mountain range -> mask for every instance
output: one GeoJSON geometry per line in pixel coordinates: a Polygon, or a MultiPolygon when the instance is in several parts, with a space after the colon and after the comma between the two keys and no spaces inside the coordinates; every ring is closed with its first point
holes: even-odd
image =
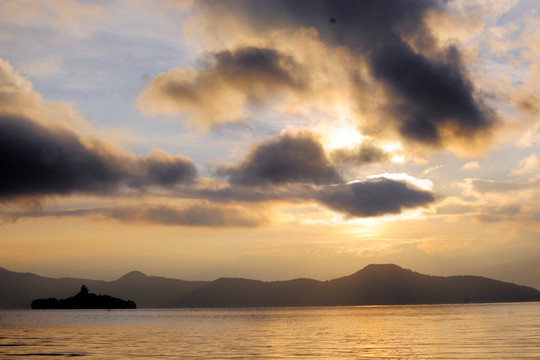
{"type": "Polygon", "coordinates": [[[85,284],[93,293],[101,293],[121,298],[133,299],[139,308],[252,307],[363,305],[388,304],[423,304],[540,301],[540,291],[533,288],[476,276],[450,276],[446,277],[425,275],[391,264],[369,265],[351,275],[326,281],[321,281],[310,279],[299,279],[267,282],[240,278],[222,278],[212,281],[187,281],[146,275],[137,271],[130,272],[117,280],[108,282],[97,280],[69,278],[48,278],[29,273],[19,273],[0,268],[0,308],[29,308],[33,299],[54,297],[61,298],[69,296],[85,284]]]}

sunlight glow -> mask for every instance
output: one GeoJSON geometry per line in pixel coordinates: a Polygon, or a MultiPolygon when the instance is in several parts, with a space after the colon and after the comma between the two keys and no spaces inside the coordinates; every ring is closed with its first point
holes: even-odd
{"type": "Polygon", "coordinates": [[[393,152],[397,150],[402,150],[402,145],[399,143],[382,143],[380,146],[381,148],[387,152],[393,152]]]}
{"type": "Polygon", "coordinates": [[[364,141],[366,137],[359,133],[356,123],[352,120],[354,117],[349,108],[345,106],[343,107],[338,106],[333,110],[333,115],[327,115],[328,117],[324,123],[321,123],[318,130],[321,134],[325,147],[329,150],[333,150],[341,148],[347,148],[351,149],[359,145],[364,141]]]}
{"type": "Polygon", "coordinates": [[[401,155],[394,155],[393,157],[392,155],[391,161],[397,163],[404,163],[405,161],[405,156],[401,155]]]}
{"type": "Polygon", "coordinates": [[[353,148],[362,142],[363,136],[352,126],[342,126],[335,128],[324,134],[324,136],[326,139],[326,145],[328,149],[346,148],[353,148]]]}

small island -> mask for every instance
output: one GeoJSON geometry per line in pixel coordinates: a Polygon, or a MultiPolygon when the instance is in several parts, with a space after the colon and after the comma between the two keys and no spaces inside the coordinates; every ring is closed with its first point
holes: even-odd
{"type": "Polygon", "coordinates": [[[136,303],[131,300],[124,300],[106,295],[99,295],[89,292],[88,288],[83,284],[79,293],[72,297],[65,299],[61,299],[59,300],[55,298],[39,299],[32,301],[31,306],[32,309],[136,309],[136,303]]]}

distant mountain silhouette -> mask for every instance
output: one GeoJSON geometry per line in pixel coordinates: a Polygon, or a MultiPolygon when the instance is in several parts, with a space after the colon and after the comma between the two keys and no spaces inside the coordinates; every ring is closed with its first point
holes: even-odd
{"type": "Polygon", "coordinates": [[[180,297],[193,291],[208,283],[205,281],[186,281],[154,276],[149,276],[137,271],[133,271],[114,281],[105,283],[103,286],[94,288],[98,291],[120,297],[132,299],[137,302],[138,306],[142,308],[167,308],[174,307],[173,302],[180,297]]]}
{"type": "Polygon", "coordinates": [[[532,288],[476,276],[453,276],[447,277],[423,275],[394,265],[369,265],[354,274],[328,281],[320,281],[309,279],[301,279],[267,282],[238,278],[221,278],[214,281],[186,281],[150,276],[135,271],[127,274],[115,281],[107,282],[66,278],[60,279],[45,278],[33,274],[17,273],[0,268],[0,308],[28,308],[33,298],[66,297],[83,282],[99,293],[106,293],[116,297],[133,299],[140,308],[193,307],[239,307],[322,306],[390,304],[425,304],[540,301],[540,291],[532,288]]]}
{"type": "Polygon", "coordinates": [[[216,280],[182,297],[175,303],[177,307],[268,307],[291,306],[318,306],[420,304],[465,303],[540,301],[540,291],[532,288],[475,276],[457,276],[445,277],[424,275],[393,265],[370,265],[352,275],[324,282],[307,279],[299,279],[287,281],[266,282],[242,279],[224,278],[216,280]]]}
{"type": "Polygon", "coordinates": [[[137,303],[138,308],[165,308],[172,307],[174,302],[182,296],[208,283],[199,281],[185,281],[160,277],[148,276],[140,272],[135,271],[127,274],[117,280],[109,282],[96,280],[68,278],[57,278],[42,277],[34,274],[14,272],[0,268],[0,308],[29,308],[32,300],[39,298],[65,298],[73,295],[83,283],[97,293],[107,294],[114,297],[131,299],[137,303]]]}
{"type": "Polygon", "coordinates": [[[89,293],[88,288],[83,284],[79,293],[74,296],[64,299],[59,300],[55,298],[39,299],[32,301],[31,305],[32,309],[136,309],[136,303],[131,300],[124,300],[106,295],[98,295],[93,293],[89,293]]]}

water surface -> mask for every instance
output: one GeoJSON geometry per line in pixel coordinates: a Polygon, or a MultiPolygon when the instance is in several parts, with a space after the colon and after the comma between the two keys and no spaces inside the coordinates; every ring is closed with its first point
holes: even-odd
{"type": "Polygon", "coordinates": [[[302,358],[333,359],[337,358],[354,359],[540,359],[540,303],[518,303],[514,304],[482,304],[460,305],[335,307],[309,308],[133,310],[18,310],[0,311],[0,359],[45,359],[71,357],[86,359],[293,359],[302,358]]]}

